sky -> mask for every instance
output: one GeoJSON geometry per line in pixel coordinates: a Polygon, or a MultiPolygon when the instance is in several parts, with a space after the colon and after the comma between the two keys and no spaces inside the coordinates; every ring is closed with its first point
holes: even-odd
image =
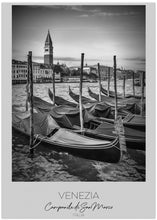
{"type": "Polygon", "coordinates": [[[93,65],[99,63],[103,65],[113,66],[113,56],[116,55],[117,59],[117,66],[121,68],[136,70],[145,70],[145,7],[141,5],[137,6],[129,5],[131,6],[119,5],[115,6],[103,5],[29,5],[14,5],[12,9],[12,59],[26,60],[28,51],[32,51],[33,55],[33,61],[38,62],[44,62],[44,44],[48,30],[49,29],[53,43],[54,58],[54,62],[64,63],[69,66],[80,65],[81,53],[85,54],[84,64],[93,65]]]}

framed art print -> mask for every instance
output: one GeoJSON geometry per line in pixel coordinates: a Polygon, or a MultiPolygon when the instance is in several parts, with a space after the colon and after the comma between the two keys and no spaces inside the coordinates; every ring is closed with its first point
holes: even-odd
{"type": "Polygon", "coordinates": [[[111,219],[126,218],[155,218],[155,3],[149,3],[72,3],[41,3],[2,3],[2,10],[2,218],[50,218],[83,218],[111,219]]]}

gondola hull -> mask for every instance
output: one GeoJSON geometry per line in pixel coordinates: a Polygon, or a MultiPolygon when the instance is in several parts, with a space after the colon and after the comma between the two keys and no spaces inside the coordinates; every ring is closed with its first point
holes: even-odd
{"type": "MultiPolygon", "coordinates": [[[[146,147],[145,140],[145,138],[140,139],[138,138],[130,138],[125,136],[125,140],[127,148],[128,148],[136,150],[140,150],[145,151],[146,147]]],[[[106,138],[104,139],[109,140],[111,141],[115,139],[114,138],[116,137],[102,134],[97,134],[93,132],[91,131],[93,130],[89,130],[85,132],[85,135],[92,138],[96,138],[104,140],[102,139],[106,138]]]]}
{"type": "MultiPolygon", "coordinates": [[[[127,143],[126,144],[127,148],[134,149],[142,150],[145,151],[145,132],[131,129],[129,128],[124,128],[124,133],[122,134],[120,134],[120,138],[127,143]]],[[[89,137],[108,140],[112,141],[116,138],[116,134],[115,130],[114,125],[113,125],[106,123],[102,123],[95,129],[94,130],[86,128],[84,134],[89,137]]],[[[80,127],[78,126],[74,126],[75,129],[80,129],[80,127]]]]}
{"type": "MultiPolygon", "coordinates": [[[[83,134],[78,134],[78,132],[74,132],[67,129],[57,128],[55,133],[52,134],[54,135],[44,135],[35,133],[36,142],[37,141],[38,141],[52,148],[52,150],[55,150],[59,152],[68,152],[74,155],[89,159],[100,161],[113,163],[117,163],[120,160],[121,154],[120,146],[118,137],[113,140],[114,141],[103,140],[99,140],[87,137],[82,135],[83,134]]],[[[23,126],[21,126],[19,122],[17,124],[15,119],[15,123],[13,120],[13,129],[28,137],[30,136],[28,130],[28,129],[23,126]]]]}

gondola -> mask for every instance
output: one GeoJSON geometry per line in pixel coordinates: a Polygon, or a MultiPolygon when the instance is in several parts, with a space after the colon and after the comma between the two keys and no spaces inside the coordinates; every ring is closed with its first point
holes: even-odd
{"type": "MultiPolygon", "coordinates": [[[[134,99],[129,99],[131,100],[127,99],[123,99],[125,100],[118,100],[118,106],[119,110],[121,110],[129,112],[133,114],[140,114],[140,110],[139,101],[134,102],[134,99]]],[[[106,103],[108,105],[114,107],[115,103],[115,99],[107,96],[101,95],[101,97],[102,101],[106,103]]],[[[95,93],[88,87],[88,91],[89,95],[90,96],[96,100],[99,101],[99,95],[95,93]]]]}
{"type": "MultiPolygon", "coordinates": [[[[122,97],[124,98],[122,99],[118,99],[117,103],[119,107],[120,106],[123,106],[129,104],[134,104],[138,105],[140,104],[140,100],[133,97],[127,98],[122,97]]],[[[110,105],[114,105],[115,101],[115,98],[113,97],[102,95],[101,96],[102,101],[104,101],[110,105]]],[[[99,95],[95,93],[88,87],[88,92],[90,96],[91,97],[97,100],[98,102],[99,98],[99,95]]]]}
{"type": "MultiPolygon", "coordinates": [[[[48,145],[54,150],[65,152],[69,152],[72,154],[85,158],[100,161],[112,163],[117,163],[121,159],[121,153],[118,136],[113,141],[97,139],[88,137],[83,135],[77,130],[74,131],[60,127],[57,123],[48,113],[44,114],[38,112],[33,114],[34,122],[34,136],[36,140],[44,144],[48,145]]],[[[12,125],[15,130],[26,136],[30,136],[30,112],[13,112],[12,117],[12,125]]]]}
{"type": "MultiPolygon", "coordinates": [[[[108,105],[104,102],[100,102],[94,101],[94,103],[92,99],[92,102],[88,102],[88,103],[84,101],[83,108],[87,109],[91,114],[97,117],[101,117],[114,118],[114,107],[108,105]]],[[[55,98],[55,104],[59,106],[60,105],[66,105],[71,107],[75,107],[78,108],[79,104],[80,103],[74,104],[76,103],[70,104],[73,103],[61,98],[60,97],[60,101],[57,95],[55,98]],[[63,101],[61,102],[60,102],[61,99],[63,101]]],[[[125,112],[124,109],[119,109],[119,115],[122,115],[120,116],[125,117],[129,112],[126,108],[125,112]]],[[[53,94],[49,88],[48,93],[50,98],[53,102],[53,94]]],[[[72,91],[70,92],[74,94],[74,97],[76,95],[76,101],[78,97],[79,96],[75,94],[72,91]]]]}
{"type": "MultiPolygon", "coordinates": [[[[84,96],[82,96],[82,104],[92,103],[99,102],[99,95],[94,93],[89,89],[91,88],[88,88],[89,95],[94,99],[96,100],[93,100],[84,96]]],[[[134,98],[132,98],[128,99],[118,100],[118,106],[120,107],[124,107],[127,105],[125,104],[130,104],[139,103],[139,100],[135,100],[134,98]]],[[[103,102],[113,107],[115,104],[115,99],[113,98],[101,95],[102,101],[103,102]]],[[[69,94],[72,99],[76,102],[79,103],[79,95],[74,93],[69,86],[69,94]]]]}
{"type": "MultiPolygon", "coordinates": [[[[70,129],[79,130],[80,128],[80,122],[79,109],[68,106],[63,105],[59,106],[54,106],[51,108],[49,108],[49,104],[46,106],[48,106],[47,111],[45,111],[46,105],[43,109],[42,99],[38,98],[38,104],[36,100],[34,103],[34,107],[38,110],[36,111],[43,113],[47,113],[55,119],[59,125],[59,126],[70,129]]],[[[115,139],[116,137],[114,125],[114,123],[110,123],[106,121],[101,118],[95,117],[89,112],[85,109],[83,109],[84,132],[87,136],[96,138],[101,139],[106,139],[111,141],[115,139]]],[[[124,129],[124,134],[126,142],[127,147],[129,148],[136,149],[145,150],[145,132],[143,131],[136,130],[125,126],[124,129]]],[[[34,96],[34,100],[36,99],[34,96]]],[[[45,105],[45,100],[44,103],[45,105]]]]}
{"type": "MultiPolygon", "coordinates": [[[[114,105],[108,105],[108,104],[104,102],[94,101],[89,99],[85,97],[83,97],[83,107],[89,110],[94,110],[94,112],[97,112],[97,116],[103,116],[107,117],[106,112],[102,112],[108,110],[109,112],[109,108],[112,112],[111,114],[113,115],[114,107],[114,105]]],[[[78,95],[73,93],[71,89],[69,87],[69,91],[71,95],[71,96],[75,102],[76,103],[68,101],[61,97],[57,96],[55,96],[55,104],[59,106],[60,105],[65,105],[73,107],[78,107],[79,105],[79,97],[78,95]]],[[[128,107],[124,109],[125,108],[119,108],[119,114],[123,115],[121,116],[125,116],[130,112],[134,113],[134,112],[133,106],[128,107]],[[133,110],[132,112],[131,109],[133,109],[133,110]]],[[[48,93],[49,97],[53,103],[53,94],[50,89],[48,89],[48,93]]],[[[122,106],[124,107],[126,106],[122,106]]],[[[37,97],[36,98],[37,100],[37,97]]]]}
{"type": "MultiPolygon", "coordinates": [[[[79,95],[75,94],[71,89],[69,85],[69,94],[72,99],[78,103],[79,103],[79,95]]],[[[82,96],[82,104],[93,103],[95,103],[95,100],[93,100],[84,96],[82,96]]]]}
{"type": "MultiPolygon", "coordinates": [[[[145,133],[145,116],[136,115],[132,114],[128,114],[127,116],[122,119],[123,123],[123,126],[129,128],[136,129],[134,130],[144,131],[145,133]]],[[[112,124],[114,124],[114,119],[102,118],[99,119],[105,122],[108,122],[112,124]]]]}
{"type": "MultiPolygon", "coordinates": [[[[121,115],[123,119],[123,125],[130,128],[142,131],[145,131],[145,116],[142,116],[135,114],[130,113],[127,109],[127,106],[123,107],[119,107],[118,109],[118,113],[120,117],[121,115]]],[[[89,109],[87,107],[87,110],[91,111],[91,110],[95,113],[96,111],[97,115],[95,114],[93,115],[98,117],[98,120],[102,120],[104,122],[108,122],[114,124],[114,112],[112,107],[103,102],[95,105],[92,104],[94,103],[86,103],[84,106],[86,105],[86,108],[88,105],[89,109]],[[105,111],[105,116],[103,111],[100,110],[103,108],[103,105],[109,106],[110,108],[110,112],[109,110],[107,115],[105,111]],[[98,110],[96,108],[97,106],[98,110]],[[101,113],[101,111],[102,112],[102,116],[101,113]]],[[[72,91],[73,95],[75,95],[72,91]]],[[[78,96],[77,94],[76,97],[78,96]]],[[[76,99],[77,101],[77,98],[76,99]]]]}
{"type": "MultiPolygon", "coordinates": [[[[139,99],[136,103],[132,100],[119,100],[118,103],[118,112],[123,115],[127,115],[129,113],[136,114],[140,114],[140,112],[139,99]]],[[[89,94],[91,97],[96,99],[96,101],[90,99],[85,97],[85,96],[82,97],[82,101],[83,105],[87,105],[95,103],[100,103],[98,104],[103,105],[110,106],[114,112],[115,104],[115,99],[106,96],[102,96],[102,102],[99,102],[99,95],[94,93],[89,89],[88,90],[89,94]]],[[[72,99],[78,103],[79,103],[79,95],[74,93],[69,87],[69,94],[72,99]]]]}
{"type": "MultiPolygon", "coordinates": [[[[55,96],[55,104],[58,105],[66,105],[74,107],[77,107],[79,105],[76,103],[68,101],[61,97],[57,96],[55,96]]],[[[50,98],[52,101],[53,103],[53,94],[50,89],[48,89],[48,93],[50,98]]]]}

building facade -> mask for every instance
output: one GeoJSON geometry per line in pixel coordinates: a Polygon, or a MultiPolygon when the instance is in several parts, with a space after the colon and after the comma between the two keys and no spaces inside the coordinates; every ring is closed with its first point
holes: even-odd
{"type": "Polygon", "coordinates": [[[97,69],[94,67],[86,65],[86,66],[83,67],[83,72],[89,75],[92,74],[98,75],[97,74],[97,69]]]}
{"type": "MultiPolygon", "coordinates": [[[[92,73],[95,74],[97,74],[97,68],[94,66],[89,66],[86,64],[83,68],[83,72],[89,75],[92,73]]],[[[73,66],[68,68],[70,69],[68,70],[73,71],[79,71],[80,70],[80,66],[73,66]]]]}
{"type": "Polygon", "coordinates": [[[20,83],[26,83],[27,79],[27,62],[18,61],[16,60],[12,60],[12,82],[13,84],[20,83]]]}
{"type": "MultiPolygon", "coordinates": [[[[33,82],[36,83],[47,83],[52,82],[52,77],[53,71],[51,66],[49,65],[38,63],[33,62],[32,64],[33,78],[33,82]]],[[[12,60],[12,84],[18,84],[27,83],[27,62],[24,61],[12,60]]],[[[61,73],[59,72],[55,72],[55,82],[61,82],[61,73]]]]}

